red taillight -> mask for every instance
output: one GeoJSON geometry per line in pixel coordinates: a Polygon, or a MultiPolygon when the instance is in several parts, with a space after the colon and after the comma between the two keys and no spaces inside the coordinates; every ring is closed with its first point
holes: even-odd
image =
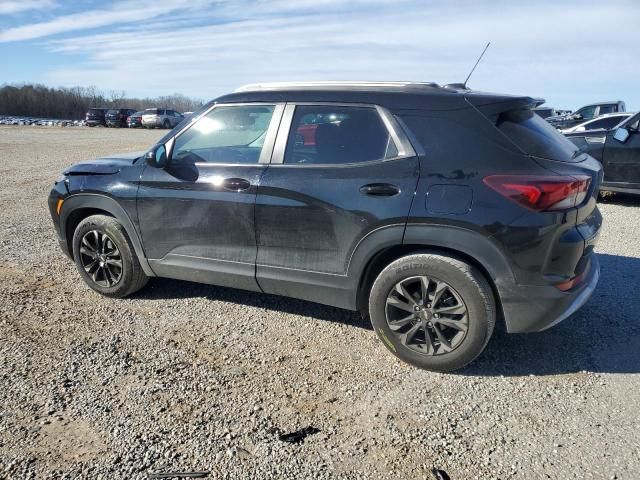
{"type": "Polygon", "coordinates": [[[507,198],[531,210],[537,211],[550,210],[559,210],[571,208],[582,203],[586,197],[592,177],[584,175],[568,176],[504,175],[493,175],[483,178],[484,183],[507,198]]]}
{"type": "Polygon", "coordinates": [[[580,284],[584,278],[584,272],[568,280],[555,285],[559,290],[563,291],[567,291],[580,284]]]}

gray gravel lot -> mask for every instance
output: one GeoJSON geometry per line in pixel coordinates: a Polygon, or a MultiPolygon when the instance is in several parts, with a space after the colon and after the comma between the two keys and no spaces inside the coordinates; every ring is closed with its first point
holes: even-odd
{"type": "Polygon", "coordinates": [[[153,279],[145,289],[128,300],[105,299],[87,288],[57,245],[46,204],[48,192],[61,170],[74,162],[114,152],[142,150],[165,132],[159,131],[17,127],[0,128],[0,478],[146,478],[148,472],[209,470],[209,478],[433,478],[432,468],[442,469],[453,479],[640,478],[640,200],[618,196],[600,204],[606,222],[598,245],[603,273],[596,294],[582,310],[549,332],[527,335],[496,334],[482,357],[458,374],[435,374],[411,368],[390,356],[367,324],[350,312],[296,300],[170,280],[153,279]],[[276,431],[289,432],[311,426],[320,430],[296,445],[280,441],[276,431]]]}

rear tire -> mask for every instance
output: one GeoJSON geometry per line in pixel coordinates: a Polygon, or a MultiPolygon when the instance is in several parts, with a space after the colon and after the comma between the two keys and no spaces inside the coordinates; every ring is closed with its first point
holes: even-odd
{"type": "Polygon", "coordinates": [[[171,125],[170,127],[170,122],[167,120],[166,119],[163,123],[163,127],[166,129],[170,129],[171,125]]]}
{"type": "Polygon", "coordinates": [[[104,215],[92,215],[81,221],[74,232],[72,243],[74,260],[79,273],[89,287],[105,296],[119,298],[125,297],[141,289],[147,283],[148,278],[142,269],[130,240],[124,228],[115,218],[104,215]]]}
{"type": "Polygon", "coordinates": [[[391,263],[378,275],[371,289],[369,299],[369,314],[373,327],[385,346],[400,359],[412,365],[432,371],[445,372],[459,369],[471,362],[483,351],[493,332],[496,319],[495,301],[491,287],[482,273],[475,267],[457,258],[437,253],[421,253],[403,257],[391,263]]]}

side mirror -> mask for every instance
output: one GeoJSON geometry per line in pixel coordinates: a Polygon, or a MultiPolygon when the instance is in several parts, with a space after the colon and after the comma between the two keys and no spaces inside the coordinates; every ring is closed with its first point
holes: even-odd
{"type": "Polygon", "coordinates": [[[158,144],[146,153],[145,157],[147,164],[155,168],[163,168],[166,166],[167,162],[166,148],[164,144],[158,144]]]}
{"type": "Polygon", "coordinates": [[[615,131],[613,138],[618,141],[622,143],[626,142],[630,135],[629,131],[627,129],[623,128],[617,128],[615,131]]]}

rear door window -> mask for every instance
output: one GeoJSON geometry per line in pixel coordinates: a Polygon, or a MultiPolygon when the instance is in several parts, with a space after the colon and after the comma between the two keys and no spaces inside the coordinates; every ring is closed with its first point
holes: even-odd
{"type": "Polygon", "coordinates": [[[611,105],[601,105],[599,109],[599,115],[607,114],[608,113],[613,113],[617,112],[617,108],[616,105],[609,104],[611,105]]]}
{"type": "Polygon", "coordinates": [[[319,105],[302,105],[296,107],[289,134],[284,159],[284,164],[336,164],[357,163],[388,159],[398,156],[398,150],[378,112],[374,107],[362,107],[319,105]]]}

